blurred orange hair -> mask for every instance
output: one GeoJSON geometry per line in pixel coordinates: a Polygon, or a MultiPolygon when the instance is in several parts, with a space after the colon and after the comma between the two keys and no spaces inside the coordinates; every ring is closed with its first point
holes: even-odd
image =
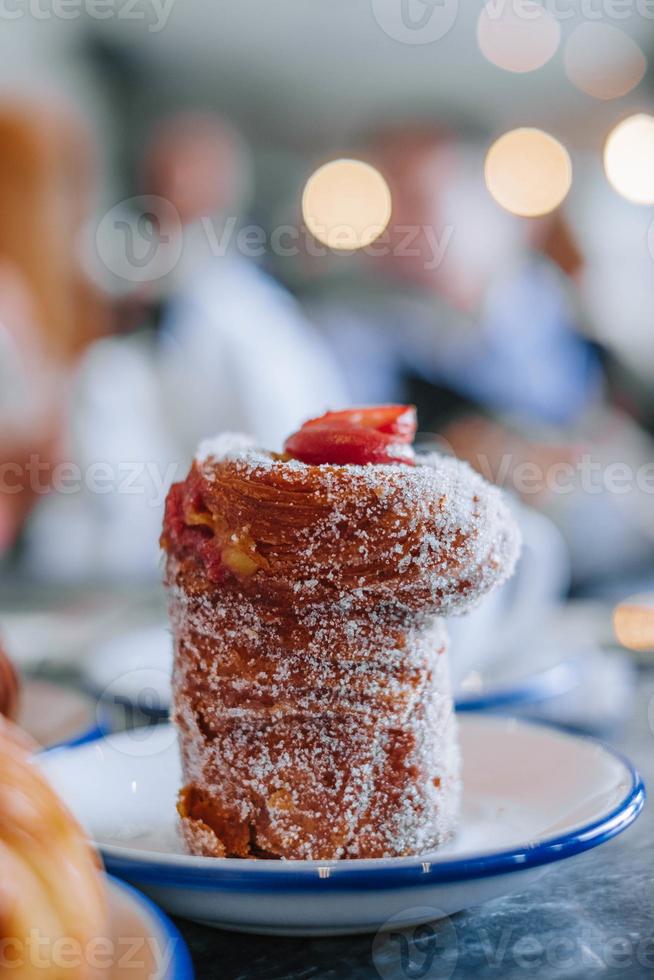
{"type": "Polygon", "coordinates": [[[80,122],[57,106],[0,105],[0,261],[14,267],[29,289],[46,354],[60,360],[67,360],[81,344],[80,323],[84,318],[80,310],[80,272],[76,253],[78,232],[86,213],[92,173],[90,146],[80,122]]]}

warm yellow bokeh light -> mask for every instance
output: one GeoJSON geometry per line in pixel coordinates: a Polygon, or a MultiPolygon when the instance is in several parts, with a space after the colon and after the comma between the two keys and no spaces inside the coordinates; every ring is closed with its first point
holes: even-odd
{"type": "Polygon", "coordinates": [[[559,23],[549,11],[533,0],[517,0],[499,7],[494,0],[489,0],[481,10],[477,24],[477,39],[481,51],[490,62],[505,70],[522,73],[538,69],[552,57],[558,48],[561,33],[559,23]]]}
{"type": "Polygon", "coordinates": [[[302,196],[302,211],[304,220],[311,233],[321,242],[331,248],[339,250],[361,249],[373,242],[386,228],[391,216],[391,194],[385,179],[374,167],[362,161],[353,159],[338,159],[324,165],[314,172],[307,182],[302,196]]]}
{"type": "Polygon", "coordinates": [[[533,217],[549,213],[561,203],[570,189],[572,178],[572,169],[569,154],[562,144],[546,132],[532,128],[522,128],[505,133],[489,148],[485,163],[485,181],[491,196],[507,211],[520,216],[533,217]]]}
{"type": "Polygon", "coordinates": [[[654,117],[646,114],[637,114],[624,120],[615,127],[609,135],[604,148],[604,166],[607,178],[617,192],[631,202],[641,204],[654,204],[654,117]]]}
{"type": "Polygon", "coordinates": [[[589,22],[577,25],[566,43],[564,58],[566,72],[571,82],[584,93],[603,100],[619,98],[631,91],[643,79],[647,66],[647,61],[639,46],[623,31],[611,25],[595,22],[589,22]]]}
{"type": "Polygon", "coordinates": [[[633,597],[618,604],[615,608],[613,616],[613,622],[616,638],[620,644],[630,649],[643,652],[654,652],[654,596],[650,595],[633,597]]]}

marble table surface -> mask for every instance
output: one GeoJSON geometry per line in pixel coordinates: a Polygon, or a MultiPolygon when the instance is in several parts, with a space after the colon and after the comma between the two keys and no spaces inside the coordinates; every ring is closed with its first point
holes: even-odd
{"type": "MultiPolygon", "coordinates": [[[[198,980],[354,980],[371,977],[383,980],[415,980],[425,978],[516,980],[527,976],[551,980],[654,977],[654,804],[649,803],[631,829],[613,841],[553,868],[527,890],[457,914],[424,930],[407,930],[405,943],[397,937],[374,942],[371,935],[313,939],[289,939],[237,934],[212,930],[179,920],[178,925],[191,948],[198,980]]],[[[647,786],[654,786],[654,668],[639,673],[637,700],[633,716],[613,741],[639,767],[647,786]]]]}

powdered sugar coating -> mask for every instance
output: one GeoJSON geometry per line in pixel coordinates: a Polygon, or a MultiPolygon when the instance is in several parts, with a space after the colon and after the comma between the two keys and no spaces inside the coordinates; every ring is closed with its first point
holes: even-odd
{"type": "Polygon", "coordinates": [[[171,590],[171,616],[178,647],[174,680],[175,720],[179,728],[187,789],[184,831],[193,852],[219,856],[236,853],[302,859],[390,856],[432,849],[449,837],[456,817],[460,792],[458,751],[447,664],[445,627],[439,619],[416,626],[386,628],[383,623],[351,625],[338,614],[323,615],[320,628],[269,610],[264,615],[245,598],[237,605],[171,590]],[[207,801],[211,801],[210,818],[197,820],[207,801]]]}
{"type": "Polygon", "coordinates": [[[519,548],[518,533],[501,494],[461,462],[442,456],[418,457],[417,465],[313,466],[255,449],[246,438],[231,435],[204,443],[197,455],[187,497],[176,500],[194,532],[165,536],[171,621],[175,638],[174,715],[179,731],[186,785],[181,798],[182,828],[191,851],[200,854],[319,859],[404,855],[434,848],[453,832],[460,794],[459,761],[441,614],[464,610],[511,573],[519,548]],[[220,558],[218,579],[206,563],[207,547],[220,558]]]}
{"type": "Polygon", "coordinates": [[[229,458],[237,458],[255,449],[255,442],[252,437],[242,433],[224,432],[205,440],[200,443],[195,455],[196,462],[203,463],[211,460],[216,461],[229,458]]]}
{"type": "MultiPolygon", "coordinates": [[[[397,465],[308,465],[296,460],[284,460],[255,448],[233,447],[218,458],[210,455],[197,462],[207,508],[224,518],[235,543],[247,536],[248,547],[255,549],[267,566],[265,572],[254,576],[253,587],[281,594],[291,592],[303,604],[341,599],[352,608],[386,602],[443,615],[464,611],[513,572],[520,546],[519,533],[501,492],[482,479],[465,463],[437,453],[418,457],[416,467],[397,465]]],[[[288,593],[285,600],[295,605],[294,597],[288,593]]]]}

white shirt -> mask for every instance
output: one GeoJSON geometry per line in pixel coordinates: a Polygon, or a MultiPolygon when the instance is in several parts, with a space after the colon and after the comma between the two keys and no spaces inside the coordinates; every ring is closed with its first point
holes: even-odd
{"type": "Polygon", "coordinates": [[[199,441],[224,430],[250,432],[261,446],[274,450],[306,419],[345,404],[345,394],[332,359],[290,295],[259,269],[240,258],[221,258],[194,275],[171,304],[163,322],[161,344],[142,336],[108,338],[93,345],[81,363],[75,386],[72,422],[73,461],[82,473],[79,488],[74,490],[69,479],[64,493],[55,491],[43,499],[28,527],[26,561],[31,571],[50,577],[159,578],[159,542],[164,500],[169,484],[184,477],[199,441]],[[102,465],[102,481],[95,479],[98,464],[102,465]]]}

